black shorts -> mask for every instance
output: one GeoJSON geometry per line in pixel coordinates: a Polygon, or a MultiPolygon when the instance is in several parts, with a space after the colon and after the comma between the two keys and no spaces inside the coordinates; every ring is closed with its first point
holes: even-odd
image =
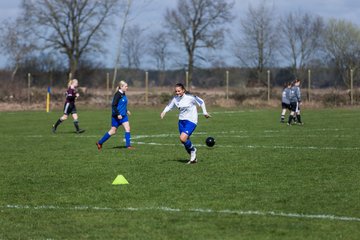
{"type": "Polygon", "coordinates": [[[289,104],[282,102],[282,109],[289,109],[290,111],[290,104],[289,104]]]}
{"type": "Polygon", "coordinates": [[[64,105],[64,114],[66,115],[73,114],[77,113],[75,104],[74,103],[70,103],[66,102],[64,105]]]}
{"type": "Polygon", "coordinates": [[[299,110],[299,106],[298,102],[291,102],[290,105],[290,110],[293,112],[297,112],[299,110]]]}

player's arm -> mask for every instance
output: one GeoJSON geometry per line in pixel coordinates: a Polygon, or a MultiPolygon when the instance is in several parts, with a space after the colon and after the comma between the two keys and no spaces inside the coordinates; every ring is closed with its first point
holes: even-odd
{"type": "Polygon", "coordinates": [[[301,93],[300,88],[297,88],[297,98],[299,103],[301,104],[301,93]]]}
{"type": "Polygon", "coordinates": [[[176,105],[175,104],[175,96],[171,101],[164,109],[161,113],[160,115],[161,119],[163,119],[166,113],[173,109],[176,105]]]}
{"type": "Polygon", "coordinates": [[[119,112],[117,107],[120,100],[121,100],[122,96],[123,95],[119,92],[117,92],[114,97],[112,104],[112,109],[114,114],[113,115],[114,117],[118,117],[121,116],[119,112]]]}
{"type": "Polygon", "coordinates": [[[197,96],[194,96],[196,102],[202,109],[203,115],[207,118],[211,117],[211,115],[207,112],[206,107],[204,100],[197,96]]]}

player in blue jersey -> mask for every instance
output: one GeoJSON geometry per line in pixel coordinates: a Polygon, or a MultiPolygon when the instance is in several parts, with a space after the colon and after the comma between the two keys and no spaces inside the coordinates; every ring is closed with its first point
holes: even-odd
{"type": "Polygon", "coordinates": [[[303,125],[302,121],[301,120],[300,110],[301,100],[301,95],[300,86],[299,88],[301,81],[298,79],[297,78],[294,82],[293,86],[291,87],[290,96],[290,109],[291,111],[287,125],[291,125],[292,121],[295,120],[293,121],[297,120],[297,123],[301,125],[303,125]]]}
{"type": "Polygon", "coordinates": [[[57,128],[63,121],[67,120],[69,114],[71,114],[73,118],[73,122],[76,130],[76,133],[83,133],[85,130],[79,128],[77,110],[76,111],[75,100],[79,97],[79,93],[77,91],[78,84],[78,80],[76,79],[71,79],[68,84],[68,88],[65,94],[66,98],[64,106],[63,116],[58,119],[56,123],[52,126],[52,133],[56,133],[57,128]]]}
{"type": "Polygon", "coordinates": [[[203,115],[207,118],[211,117],[207,112],[204,101],[200,98],[187,93],[185,88],[183,84],[177,83],[175,86],[175,93],[176,95],[171,101],[165,108],[160,115],[161,119],[163,119],[166,113],[174,108],[178,108],[180,112],[179,117],[178,127],[180,134],[180,141],[184,146],[186,150],[190,155],[190,159],[188,164],[197,163],[196,153],[197,149],[195,148],[190,140],[190,137],[194,131],[197,125],[198,121],[198,114],[196,104],[202,107],[203,115]]]}
{"type": "Polygon", "coordinates": [[[285,122],[285,118],[286,110],[289,109],[290,111],[290,96],[291,86],[291,82],[287,82],[289,83],[286,83],[282,92],[282,109],[281,118],[280,122],[283,123],[285,122]]]}
{"type": "Polygon", "coordinates": [[[131,144],[130,124],[129,123],[128,116],[132,114],[128,111],[127,107],[128,101],[127,97],[125,93],[127,92],[128,88],[128,84],[124,81],[120,81],[115,94],[113,98],[112,105],[112,114],[111,127],[109,131],[96,143],[98,150],[101,150],[103,143],[107,141],[112,135],[116,134],[118,128],[121,124],[124,128],[125,132],[125,147],[128,149],[135,149],[131,144]]]}

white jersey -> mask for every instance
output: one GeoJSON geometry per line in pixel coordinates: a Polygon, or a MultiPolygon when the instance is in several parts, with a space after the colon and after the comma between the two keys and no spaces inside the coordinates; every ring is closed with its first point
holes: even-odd
{"type": "Polygon", "coordinates": [[[200,98],[199,97],[188,94],[184,94],[183,96],[175,96],[171,101],[165,108],[163,112],[167,112],[171,110],[176,107],[180,110],[179,116],[179,120],[187,120],[197,124],[198,120],[198,114],[196,104],[200,106],[201,106],[204,115],[208,115],[205,105],[204,101],[200,98]]]}

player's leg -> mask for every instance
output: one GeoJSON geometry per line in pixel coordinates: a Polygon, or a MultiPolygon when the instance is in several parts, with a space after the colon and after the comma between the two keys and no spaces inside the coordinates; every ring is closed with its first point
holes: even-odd
{"type": "Polygon", "coordinates": [[[79,124],[78,117],[77,113],[73,113],[72,116],[74,121],[73,121],[76,131],[76,133],[82,133],[86,130],[83,129],[80,129],[79,124]]]}
{"type": "Polygon", "coordinates": [[[98,150],[101,150],[102,146],[111,136],[116,134],[117,130],[117,128],[113,126],[112,126],[110,130],[104,134],[102,138],[97,142],[96,141],[97,148],[98,146],[98,150]]]}
{"type": "Polygon", "coordinates": [[[289,117],[287,125],[291,125],[292,121],[295,119],[295,115],[297,103],[293,102],[291,102],[290,105],[290,112],[291,110],[289,117]]]}
{"type": "Polygon", "coordinates": [[[291,111],[289,116],[287,125],[291,125],[292,121],[294,117],[294,114],[296,114],[292,111],[291,111]]]}
{"type": "Polygon", "coordinates": [[[182,132],[179,137],[181,142],[184,146],[186,150],[189,154],[194,150],[194,147],[189,137],[186,133],[182,132]]]}
{"type": "Polygon", "coordinates": [[[105,133],[101,139],[97,142],[96,143],[98,150],[101,150],[102,146],[102,144],[106,142],[111,136],[116,134],[117,130],[117,129],[120,125],[120,123],[119,119],[112,117],[111,127],[109,131],[105,133]]]}
{"type": "Polygon", "coordinates": [[[70,108],[70,103],[65,103],[64,105],[63,116],[58,119],[56,123],[52,126],[52,132],[55,133],[57,129],[57,128],[61,123],[67,119],[71,109],[70,108]]]}
{"type": "Polygon", "coordinates": [[[286,108],[283,107],[281,114],[281,118],[280,122],[283,123],[284,123],[285,120],[286,108]]]}
{"type": "Polygon", "coordinates": [[[192,143],[190,139],[190,135],[192,134],[196,127],[196,124],[186,120],[180,120],[179,123],[180,140],[184,146],[186,150],[190,155],[190,161],[187,163],[194,163],[197,161],[196,156],[196,152],[197,150],[192,143]]]}
{"type": "Polygon", "coordinates": [[[125,121],[127,122],[123,122],[122,124],[124,128],[125,132],[124,136],[125,138],[125,143],[126,141],[125,147],[129,149],[133,149],[133,147],[131,145],[131,139],[130,126],[129,121],[125,121]]]}
{"type": "Polygon", "coordinates": [[[55,133],[57,129],[58,126],[69,117],[67,116],[69,115],[65,114],[63,116],[58,119],[56,123],[52,126],[52,132],[55,133]]]}
{"type": "Polygon", "coordinates": [[[301,126],[303,124],[301,118],[300,110],[299,108],[296,114],[297,121],[301,126]]]}

